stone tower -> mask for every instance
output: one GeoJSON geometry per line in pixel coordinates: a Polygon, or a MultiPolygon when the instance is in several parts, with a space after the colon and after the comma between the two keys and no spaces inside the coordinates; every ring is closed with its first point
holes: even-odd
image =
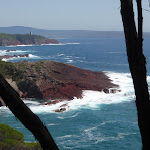
{"type": "Polygon", "coordinates": [[[30,36],[32,36],[32,31],[30,31],[30,36]]]}

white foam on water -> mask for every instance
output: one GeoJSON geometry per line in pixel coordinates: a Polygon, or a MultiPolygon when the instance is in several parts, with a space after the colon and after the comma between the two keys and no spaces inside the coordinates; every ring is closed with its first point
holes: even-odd
{"type": "Polygon", "coordinates": [[[6,55],[7,54],[6,50],[0,50],[0,56],[6,55]]]}
{"type": "MultiPolygon", "coordinates": [[[[45,105],[31,106],[31,110],[36,113],[49,113],[56,112],[54,111],[61,108],[60,106],[64,105],[65,104],[64,108],[66,108],[66,111],[81,109],[85,109],[83,108],[90,109],[99,109],[99,106],[102,104],[113,104],[127,102],[134,101],[134,96],[135,98],[134,91],[132,80],[130,74],[120,73],[106,73],[115,85],[116,84],[120,86],[118,87],[120,88],[116,89],[121,91],[116,93],[111,93],[107,94],[103,92],[95,91],[84,90],[83,93],[83,98],[81,99],[77,99],[76,96],[73,100],[69,101],[66,101],[51,105],[45,105]]],[[[68,117],[77,117],[75,116],[79,114],[76,114],[68,117]]],[[[65,118],[61,118],[59,119],[63,119],[65,118]]]]}
{"type": "Polygon", "coordinates": [[[17,50],[13,51],[6,52],[9,53],[26,53],[31,51],[29,51],[17,50]]]}
{"type": "Polygon", "coordinates": [[[32,58],[38,58],[40,57],[32,54],[29,54],[29,57],[32,58]]]}
{"type": "Polygon", "coordinates": [[[5,58],[1,60],[5,61],[13,60],[20,59],[29,59],[30,58],[35,59],[39,59],[41,57],[31,54],[29,54],[27,58],[26,56],[22,57],[20,56],[14,57],[7,59],[6,60],[5,58]]]}
{"type": "Polygon", "coordinates": [[[65,43],[68,45],[79,45],[81,43],[65,43]]]}
{"type": "Polygon", "coordinates": [[[60,124],[53,123],[49,123],[48,126],[53,126],[58,125],[60,124]]]}
{"type": "MultiPolygon", "coordinates": [[[[94,141],[95,145],[96,144],[100,142],[109,141],[119,140],[123,138],[125,138],[125,136],[133,135],[138,134],[134,132],[126,133],[120,132],[122,133],[118,133],[114,136],[107,136],[102,133],[101,132],[100,128],[101,124],[100,125],[91,127],[83,130],[83,132],[82,136],[84,136],[88,137],[88,140],[90,140],[94,141]]],[[[113,123],[112,121],[111,123],[113,123]]]]}
{"type": "Polygon", "coordinates": [[[37,46],[35,45],[15,45],[18,47],[22,47],[33,46],[37,46]]]}
{"type": "Polygon", "coordinates": [[[125,52],[112,51],[107,53],[114,54],[124,54],[125,52]]]}
{"type": "Polygon", "coordinates": [[[7,47],[17,47],[13,45],[9,45],[11,46],[4,46],[7,47]]]}
{"type": "Polygon", "coordinates": [[[18,54],[17,53],[21,54],[22,53],[26,53],[30,51],[17,50],[12,51],[10,50],[11,51],[5,50],[0,50],[0,56],[8,55],[12,54],[10,55],[14,54],[18,54]]]}
{"type": "Polygon", "coordinates": [[[59,116],[56,118],[63,119],[74,118],[78,116],[79,114],[80,113],[75,113],[77,114],[65,117],[61,117],[59,116]]]}
{"type": "Polygon", "coordinates": [[[131,74],[129,73],[106,73],[106,74],[112,81],[112,83],[119,85],[119,86],[121,90],[122,91],[118,94],[122,94],[120,95],[124,96],[124,98],[133,98],[135,97],[134,92],[133,82],[131,76],[131,74]]]}
{"type": "Polygon", "coordinates": [[[51,44],[42,44],[38,46],[42,46],[47,45],[52,46],[57,45],[55,46],[60,45],[67,45],[65,43],[61,43],[55,44],[49,43],[51,44]]]}
{"type": "Polygon", "coordinates": [[[4,115],[6,118],[8,114],[8,117],[11,113],[12,114],[10,110],[8,110],[10,109],[5,106],[1,106],[3,107],[0,107],[0,116],[2,116],[4,115]]]}
{"type": "Polygon", "coordinates": [[[72,63],[73,61],[74,60],[69,60],[65,63],[72,63]]]}
{"type": "MultiPolygon", "coordinates": [[[[81,99],[77,99],[76,96],[73,100],[69,101],[66,101],[51,105],[33,105],[31,106],[29,105],[32,111],[36,113],[49,113],[56,112],[54,111],[61,108],[60,106],[64,105],[65,104],[66,111],[81,109],[85,108],[88,109],[99,109],[99,106],[102,104],[113,104],[132,101],[134,100],[134,90],[131,77],[130,74],[118,73],[106,73],[112,81],[115,84],[119,85],[118,91],[119,90],[121,91],[116,93],[111,93],[107,94],[103,92],[95,91],[91,91],[87,90],[83,91],[83,98],[81,99]]],[[[75,117],[79,114],[76,114],[68,117],[75,117]]],[[[59,119],[63,119],[65,118],[61,118],[59,119]]]]}
{"type": "Polygon", "coordinates": [[[59,56],[64,56],[64,54],[59,54],[56,56],[61,57],[59,56]]]}
{"type": "MultiPolygon", "coordinates": [[[[135,98],[134,91],[132,80],[130,74],[120,73],[106,73],[112,81],[115,84],[119,85],[118,91],[119,90],[121,91],[116,93],[111,93],[107,94],[103,92],[93,91],[91,91],[87,90],[83,91],[83,98],[81,99],[77,99],[76,96],[73,100],[69,101],[66,101],[68,100],[55,104],[49,105],[45,105],[38,102],[34,101],[25,100],[25,102],[33,112],[39,114],[56,113],[55,110],[63,108],[67,108],[65,109],[67,110],[61,113],[65,113],[68,111],[80,109],[99,109],[101,104],[114,104],[127,102],[134,101],[134,96],[135,98]]],[[[66,116],[69,117],[75,117],[79,114],[78,113],[71,116],[66,116]]],[[[148,77],[149,82],[150,81],[150,77],[148,77]]],[[[61,119],[65,119],[63,118],[58,118],[61,119]]]]}
{"type": "MultiPolygon", "coordinates": [[[[33,104],[29,105],[28,105],[31,110],[35,113],[37,114],[41,114],[42,112],[42,114],[55,113],[55,110],[60,109],[61,109],[61,106],[68,103],[68,101],[63,101],[65,102],[61,102],[56,104],[46,105],[38,103],[40,104],[38,105],[31,105],[33,104]]],[[[68,106],[64,107],[66,108],[66,112],[65,110],[66,113],[69,109],[69,107],[68,106]]]]}
{"type": "Polygon", "coordinates": [[[115,84],[119,85],[119,89],[118,87],[117,90],[121,91],[116,93],[111,93],[107,94],[103,92],[95,91],[91,91],[87,90],[83,91],[83,98],[81,99],[74,98],[74,100],[68,102],[69,109],[73,109],[88,108],[95,108],[93,109],[99,108],[99,105],[102,104],[111,104],[120,103],[124,102],[133,101],[135,96],[134,94],[134,90],[132,80],[130,74],[118,73],[106,73],[112,81],[115,84]]]}

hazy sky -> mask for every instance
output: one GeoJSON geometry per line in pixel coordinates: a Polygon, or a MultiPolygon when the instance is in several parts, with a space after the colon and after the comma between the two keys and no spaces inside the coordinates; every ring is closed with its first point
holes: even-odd
{"type": "MultiPolygon", "coordinates": [[[[23,26],[34,27],[43,29],[74,30],[87,30],[110,31],[122,31],[122,24],[120,12],[120,0],[0,0],[0,27],[11,26],[23,26]]],[[[150,12],[144,11],[144,31],[150,32],[150,12]]],[[[148,0],[143,0],[143,8],[150,10],[148,0]]]]}

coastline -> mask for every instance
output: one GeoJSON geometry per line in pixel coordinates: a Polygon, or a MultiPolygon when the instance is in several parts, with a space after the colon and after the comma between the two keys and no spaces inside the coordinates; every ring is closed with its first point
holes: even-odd
{"type": "Polygon", "coordinates": [[[61,62],[48,61],[44,60],[46,61],[30,62],[16,62],[18,63],[5,62],[1,61],[0,64],[1,66],[5,66],[5,68],[9,68],[9,70],[3,70],[3,76],[5,76],[5,78],[11,79],[9,83],[14,87],[14,85],[17,92],[18,92],[21,98],[34,98],[44,100],[46,101],[45,105],[49,105],[58,103],[67,100],[72,100],[75,96],[77,99],[81,99],[83,95],[82,95],[84,90],[98,91],[106,93],[106,94],[120,92],[118,88],[120,87],[116,84],[113,84],[112,82],[107,75],[103,72],[95,72],[87,70],[81,69],[77,67],[67,64],[59,63],[61,62]],[[5,73],[7,72],[8,74],[5,73]]]}

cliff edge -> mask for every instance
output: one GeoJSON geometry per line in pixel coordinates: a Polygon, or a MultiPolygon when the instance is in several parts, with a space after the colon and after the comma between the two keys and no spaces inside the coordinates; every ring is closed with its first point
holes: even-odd
{"type": "Polygon", "coordinates": [[[118,85],[113,84],[109,78],[102,72],[95,72],[87,70],[81,69],[77,67],[68,64],[64,64],[59,62],[49,61],[47,61],[43,60],[45,61],[31,62],[26,62],[28,61],[14,63],[10,62],[8,62],[0,61],[0,67],[1,73],[9,82],[15,89],[20,95],[20,97],[25,98],[32,98],[48,100],[47,104],[51,104],[59,102],[65,100],[71,100],[75,97],[80,98],[82,98],[82,90],[85,90],[102,91],[106,93],[112,92],[113,93],[117,92],[118,85]],[[55,101],[50,101],[52,100],[57,100],[55,101]]]}

